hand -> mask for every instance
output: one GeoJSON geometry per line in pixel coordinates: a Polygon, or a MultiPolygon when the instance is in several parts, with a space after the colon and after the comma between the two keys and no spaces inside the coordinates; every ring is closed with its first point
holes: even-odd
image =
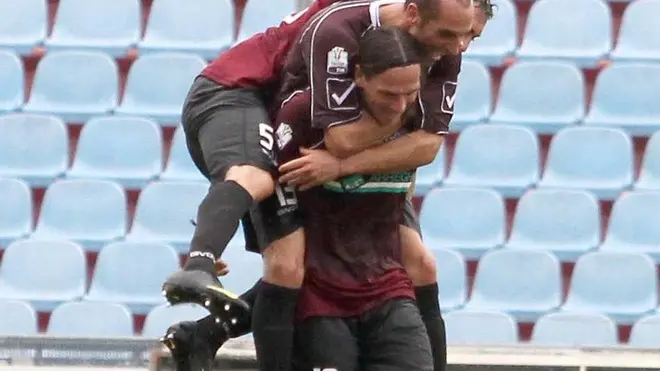
{"type": "Polygon", "coordinates": [[[324,150],[312,150],[301,147],[300,151],[302,155],[300,158],[288,162],[279,167],[279,170],[282,175],[279,179],[280,183],[285,183],[298,189],[304,191],[336,179],[340,176],[341,170],[341,161],[324,150]]]}
{"type": "Polygon", "coordinates": [[[227,263],[222,260],[218,259],[215,263],[215,267],[216,273],[219,276],[224,276],[228,274],[229,272],[229,268],[227,264],[227,263]]]}

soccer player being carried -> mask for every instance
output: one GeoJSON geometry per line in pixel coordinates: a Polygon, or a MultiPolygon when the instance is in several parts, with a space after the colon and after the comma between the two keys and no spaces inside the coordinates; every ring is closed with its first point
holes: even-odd
{"type": "MultiPolygon", "coordinates": [[[[285,179],[293,186],[301,185],[304,189],[353,174],[372,174],[409,170],[433,161],[452,116],[457,73],[460,67],[459,53],[471,36],[474,14],[471,1],[462,0],[382,0],[342,2],[318,14],[305,28],[299,43],[295,44],[287,62],[284,92],[291,93],[311,87],[312,127],[325,133],[323,139],[328,151],[307,151],[301,159],[289,167],[285,179]],[[401,98],[390,101],[395,107],[376,105],[368,116],[361,114],[359,92],[352,78],[351,56],[356,55],[360,36],[365,30],[386,25],[394,26],[406,31],[425,46],[425,54],[430,60],[423,68],[421,93],[413,107],[413,113],[424,118],[410,132],[382,146],[372,147],[399,129],[400,123],[387,119],[390,113],[407,107],[401,98]],[[343,159],[341,167],[312,166],[336,160],[330,154],[343,159]]],[[[190,256],[183,270],[168,279],[164,286],[169,302],[196,302],[207,306],[213,315],[201,321],[201,328],[215,328],[206,333],[207,353],[212,353],[227,337],[236,335],[249,319],[248,304],[222,289],[214,274],[214,264],[236,229],[240,218],[245,217],[248,244],[259,246],[265,261],[265,276],[255,293],[252,322],[261,370],[287,370],[290,365],[293,317],[304,274],[303,262],[305,241],[294,192],[290,187],[279,187],[273,179],[273,148],[276,142],[256,93],[249,89],[226,88],[207,74],[195,81],[184,109],[183,120],[192,156],[198,166],[212,181],[209,193],[200,206],[196,231],[191,246],[190,256]],[[226,325],[221,332],[215,324],[216,316],[226,325]],[[263,212],[276,207],[278,212],[263,212]],[[264,201],[255,208],[255,201],[264,201]]],[[[415,293],[433,348],[436,370],[445,366],[444,327],[439,309],[433,258],[423,247],[413,215],[401,230],[404,263],[415,286],[415,293]]],[[[360,177],[337,183],[341,189],[355,187],[366,180],[360,177]]],[[[306,17],[304,12],[293,17],[290,25],[306,17]]],[[[167,336],[177,339],[175,326],[167,336]]],[[[224,62],[237,62],[230,57],[225,57],[224,62]]],[[[402,190],[409,180],[398,184],[402,190]]],[[[218,63],[217,68],[228,64],[218,63]]]]}

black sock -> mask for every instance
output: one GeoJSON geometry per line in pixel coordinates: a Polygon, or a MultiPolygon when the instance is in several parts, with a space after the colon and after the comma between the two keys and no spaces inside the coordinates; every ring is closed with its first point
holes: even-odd
{"type": "Polygon", "coordinates": [[[215,318],[211,316],[207,316],[197,321],[199,326],[198,331],[204,335],[209,344],[216,349],[229,339],[229,336],[225,328],[222,324],[215,322],[215,318]]]}
{"type": "Polygon", "coordinates": [[[253,331],[258,363],[260,371],[289,371],[291,367],[293,344],[295,310],[300,289],[291,289],[265,282],[262,282],[257,293],[255,305],[253,309],[253,331]]]}
{"type": "Polygon", "coordinates": [[[241,299],[253,308],[255,304],[257,295],[259,290],[262,283],[262,279],[259,279],[252,287],[242,294],[240,296],[241,299]]]}
{"type": "MultiPolygon", "coordinates": [[[[228,334],[225,328],[222,324],[215,322],[215,318],[208,316],[197,321],[200,329],[205,332],[210,343],[214,344],[217,348],[221,345],[230,337],[239,337],[252,332],[252,322],[251,317],[249,317],[242,319],[235,325],[231,326],[231,334],[228,334]]],[[[258,290],[262,282],[261,279],[256,282],[254,286],[241,295],[240,298],[253,308],[258,291],[258,290]]]]}
{"type": "Polygon", "coordinates": [[[428,285],[415,287],[415,292],[418,306],[423,321],[425,325],[430,342],[433,357],[434,367],[434,371],[444,371],[447,363],[447,349],[445,328],[445,324],[441,314],[438,296],[439,293],[437,283],[428,285]]]}
{"type": "Polygon", "coordinates": [[[189,257],[184,266],[183,270],[203,270],[215,276],[215,260],[219,258],[238,228],[240,220],[249,209],[253,201],[252,197],[245,189],[235,182],[231,181],[213,182],[208,193],[201,203],[198,209],[195,232],[192,239],[189,257]]]}

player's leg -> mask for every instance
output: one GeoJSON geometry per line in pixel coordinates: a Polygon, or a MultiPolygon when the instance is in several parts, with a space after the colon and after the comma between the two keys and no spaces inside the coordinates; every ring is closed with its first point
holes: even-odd
{"type": "Polygon", "coordinates": [[[435,371],[444,371],[446,367],[446,340],[445,325],[440,308],[435,259],[431,252],[424,246],[421,237],[421,230],[411,201],[407,200],[404,217],[405,223],[401,227],[403,258],[404,266],[414,286],[417,303],[430,340],[433,355],[435,371]]]}
{"type": "MultiPolygon", "coordinates": [[[[161,342],[169,349],[175,364],[177,371],[210,371],[215,355],[220,347],[230,338],[242,336],[251,332],[251,320],[241,321],[229,328],[226,323],[216,320],[215,316],[210,315],[195,321],[186,321],[177,323],[169,327],[161,342]]],[[[260,279],[254,286],[239,297],[252,307],[261,281],[260,279]]]]}
{"type": "Polygon", "coordinates": [[[336,317],[311,317],[296,325],[295,349],[292,370],[297,371],[327,370],[342,371],[359,371],[359,359],[358,324],[357,319],[347,319],[336,317]]]}
{"type": "Polygon", "coordinates": [[[286,192],[278,187],[275,195],[271,196],[250,212],[246,222],[253,234],[246,233],[247,248],[254,251],[253,246],[258,246],[264,260],[264,275],[255,296],[255,300],[252,310],[252,329],[260,371],[289,371],[291,367],[291,359],[293,351],[295,310],[304,275],[304,260],[305,240],[302,221],[297,208],[297,199],[293,191],[286,192]]]}
{"type": "Polygon", "coordinates": [[[411,299],[394,299],[362,316],[360,337],[361,343],[361,371],[430,371],[434,370],[432,355],[426,331],[417,307],[411,299]]]}
{"type": "Polygon", "coordinates": [[[274,141],[265,108],[256,94],[243,90],[227,90],[205,78],[197,78],[186,101],[182,117],[191,156],[198,167],[212,181],[208,192],[198,208],[197,223],[191,243],[189,257],[182,270],[169,277],[163,287],[168,300],[173,304],[181,302],[194,302],[205,306],[215,315],[222,318],[227,322],[248,312],[248,306],[236,296],[222,288],[215,274],[215,260],[219,258],[237,229],[241,218],[246,214],[255,201],[259,201],[272,194],[275,182],[270,172],[274,170],[271,152],[274,141]]]}
{"type": "MultiPolygon", "coordinates": [[[[275,272],[269,272],[268,263],[265,264],[265,276],[249,290],[239,297],[253,308],[251,315],[237,317],[235,322],[217,321],[215,315],[208,316],[195,322],[182,322],[169,328],[163,342],[170,350],[177,364],[209,365],[218,348],[229,338],[238,337],[253,331],[258,358],[261,370],[273,371],[290,369],[294,337],[294,318],[300,283],[304,274],[304,234],[301,227],[302,223],[295,203],[283,203],[277,195],[273,195],[252,209],[243,219],[246,244],[246,249],[251,252],[261,252],[265,260],[270,257],[271,268],[276,262],[275,272]],[[272,282],[277,280],[298,286],[293,288],[279,285],[272,282]],[[205,344],[200,348],[196,348],[195,344],[205,344]],[[291,276],[298,277],[292,284],[291,276]]],[[[295,200],[295,194],[290,194],[288,200],[295,200]]],[[[184,371],[197,371],[203,368],[193,368],[184,371]]]]}

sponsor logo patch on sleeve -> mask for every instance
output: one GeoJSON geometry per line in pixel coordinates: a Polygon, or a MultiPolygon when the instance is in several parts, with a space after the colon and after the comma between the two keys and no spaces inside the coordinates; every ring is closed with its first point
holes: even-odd
{"type": "Polygon", "coordinates": [[[336,46],[330,50],[327,55],[327,73],[334,75],[343,75],[348,72],[349,62],[348,54],[343,47],[336,46]]]}

